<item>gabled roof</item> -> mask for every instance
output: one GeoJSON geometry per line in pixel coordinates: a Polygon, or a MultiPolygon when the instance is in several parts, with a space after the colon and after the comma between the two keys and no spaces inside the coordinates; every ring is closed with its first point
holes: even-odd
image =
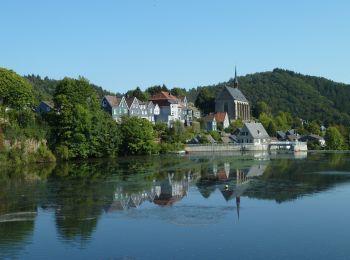
{"type": "Polygon", "coordinates": [[[138,102],[138,99],[135,97],[129,97],[125,99],[128,107],[129,109],[135,100],[138,102]]]}
{"type": "Polygon", "coordinates": [[[113,107],[119,106],[120,102],[121,102],[122,98],[119,98],[115,96],[108,95],[104,96],[104,97],[112,108],[113,107]]]}
{"type": "Polygon", "coordinates": [[[150,100],[152,101],[157,100],[178,100],[178,98],[170,93],[171,92],[162,91],[152,96],[150,100]]]}
{"type": "Polygon", "coordinates": [[[209,114],[204,117],[203,118],[203,119],[205,122],[216,121],[215,116],[215,114],[211,113],[209,114]]]}
{"type": "Polygon", "coordinates": [[[285,132],[281,131],[278,131],[276,132],[277,136],[278,136],[283,139],[287,138],[286,137],[286,136],[285,132]]]}
{"type": "Polygon", "coordinates": [[[54,103],[51,101],[42,101],[40,102],[46,105],[52,109],[54,108],[54,103]]]}
{"type": "Polygon", "coordinates": [[[152,101],[148,101],[147,103],[147,107],[150,108],[150,107],[154,107],[154,103],[152,101]]]}
{"type": "Polygon", "coordinates": [[[210,143],[216,143],[216,140],[209,134],[207,135],[206,136],[206,137],[210,143]]]}
{"type": "Polygon", "coordinates": [[[233,98],[238,101],[247,102],[248,102],[248,101],[243,94],[238,88],[234,88],[226,86],[225,87],[225,88],[232,97],[233,98]]]}
{"type": "Polygon", "coordinates": [[[227,113],[225,112],[219,112],[215,113],[215,118],[218,123],[223,123],[226,117],[227,113]]]}
{"type": "Polygon", "coordinates": [[[245,123],[244,125],[248,130],[254,139],[255,138],[259,139],[262,138],[269,138],[269,136],[265,129],[261,123],[245,123]]]}

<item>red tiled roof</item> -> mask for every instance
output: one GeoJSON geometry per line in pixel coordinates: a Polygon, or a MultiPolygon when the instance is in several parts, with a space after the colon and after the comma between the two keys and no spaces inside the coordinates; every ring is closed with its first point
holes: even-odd
{"type": "Polygon", "coordinates": [[[218,123],[223,123],[225,119],[225,117],[227,113],[225,112],[218,112],[215,114],[215,118],[218,123]]]}
{"type": "Polygon", "coordinates": [[[170,93],[171,92],[162,91],[161,92],[152,96],[150,100],[152,101],[159,100],[178,100],[178,98],[170,93]]]}

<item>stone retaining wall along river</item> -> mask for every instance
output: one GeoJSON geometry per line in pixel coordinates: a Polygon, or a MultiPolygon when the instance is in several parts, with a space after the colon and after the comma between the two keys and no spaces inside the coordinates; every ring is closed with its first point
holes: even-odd
{"type": "Polygon", "coordinates": [[[279,142],[278,145],[274,143],[254,144],[192,144],[186,145],[185,150],[187,153],[206,152],[217,152],[238,151],[259,151],[280,150],[303,151],[307,151],[307,147],[306,143],[302,142],[279,142]]]}

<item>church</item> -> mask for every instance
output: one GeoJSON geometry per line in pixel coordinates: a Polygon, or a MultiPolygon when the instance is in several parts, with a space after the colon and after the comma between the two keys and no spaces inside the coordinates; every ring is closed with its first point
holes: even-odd
{"type": "Polygon", "coordinates": [[[230,120],[235,120],[240,119],[244,121],[250,120],[250,106],[248,101],[243,94],[239,89],[239,85],[238,81],[236,67],[235,69],[234,88],[225,86],[223,90],[220,92],[218,94],[215,101],[215,112],[227,112],[230,120]]]}

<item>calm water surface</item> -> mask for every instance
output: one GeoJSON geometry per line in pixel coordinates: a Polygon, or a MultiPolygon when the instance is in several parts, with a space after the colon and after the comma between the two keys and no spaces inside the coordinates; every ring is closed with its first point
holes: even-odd
{"type": "Polygon", "coordinates": [[[125,158],[117,161],[101,161],[52,165],[36,165],[24,168],[0,169],[0,259],[292,259],[350,259],[350,154],[299,154],[276,155],[260,154],[205,156],[125,158]]]}

